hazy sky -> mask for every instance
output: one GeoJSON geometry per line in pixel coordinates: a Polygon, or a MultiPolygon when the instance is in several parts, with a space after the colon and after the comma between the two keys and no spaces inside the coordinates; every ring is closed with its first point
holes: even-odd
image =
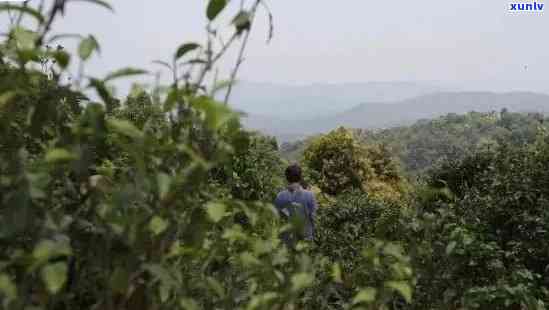
{"type": "MultiPolygon", "coordinates": [[[[549,20],[542,12],[511,13],[508,6],[511,1],[499,0],[330,0],[273,0],[268,2],[275,19],[275,38],[266,45],[267,21],[263,14],[259,16],[240,76],[244,80],[283,83],[332,83],[378,81],[441,81],[481,87],[511,86],[515,89],[524,89],[549,91],[549,41],[547,35],[549,20]]],[[[78,1],[70,6],[68,17],[56,25],[58,30],[65,31],[96,34],[103,47],[101,58],[93,61],[90,70],[94,72],[104,72],[121,66],[134,66],[151,68],[150,62],[155,59],[168,59],[179,44],[185,41],[203,39],[205,0],[111,0],[116,10],[115,14],[78,1]]]]}

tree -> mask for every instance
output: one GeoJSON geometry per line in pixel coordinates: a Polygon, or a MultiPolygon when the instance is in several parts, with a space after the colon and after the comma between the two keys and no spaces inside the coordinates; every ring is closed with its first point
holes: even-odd
{"type": "Polygon", "coordinates": [[[358,189],[367,192],[373,197],[392,200],[399,200],[405,192],[405,180],[400,176],[398,165],[384,146],[371,144],[367,145],[359,143],[355,138],[352,132],[344,128],[339,128],[312,141],[304,153],[304,163],[312,179],[325,194],[336,195],[348,190],[358,189]]]}

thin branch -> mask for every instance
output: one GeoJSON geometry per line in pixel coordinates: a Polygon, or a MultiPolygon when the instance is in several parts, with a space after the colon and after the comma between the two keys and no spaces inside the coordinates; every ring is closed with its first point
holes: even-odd
{"type": "MultiPolygon", "coordinates": [[[[248,43],[251,32],[252,26],[250,26],[247,30],[240,48],[239,52],[235,66],[232,71],[227,91],[224,100],[224,104],[228,106],[228,104],[235,80],[240,67],[244,60],[244,53],[248,43]]],[[[250,22],[253,26],[253,22],[255,19],[255,14],[259,5],[264,1],[261,0],[256,0],[250,12],[250,22]]]]}
{"type": "Polygon", "coordinates": [[[261,1],[261,4],[267,13],[269,22],[269,31],[267,41],[267,43],[270,43],[274,35],[274,20],[273,15],[269,7],[265,2],[266,1],[261,1]]]}
{"type": "Polygon", "coordinates": [[[249,38],[251,31],[252,30],[248,30],[245,35],[239,51],[237,61],[231,73],[231,77],[230,78],[228,87],[224,100],[224,104],[227,105],[231,94],[232,93],[233,85],[236,79],[237,74],[241,65],[244,60],[244,54],[249,38]]]}
{"type": "Polygon", "coordinates": [[[205,52],[206,56],[206,63],[203,67],[201,72],[200,72],[199,76],[195,85],[199,88],[202,84],[207,74],[211,69],[215,61],[213,57],[212,42],[212,31],[210,27],[210,24],[208,24],[207,29],[208,36],[207,45],[205,52]]]}
{"type": "MultiPolygon", "coordinates": [[[[208,72],[213,68],[215,63],[224,55],[237,38],[238,38],[242,35],[237,31],[235,31],[226,44],[224,44],[219,52],[213,57],[211,33],[210,24],[207,28],[209,34],[208,39],[208,46],[206,50],[207,58],[207,62],[202,68],[195,85],[200,88],[208,72]]],[[[239,53],[239,57],[237,63],[237,68],[232,73],[237,72],[241,62],[243,58],[243,54],[246,47],[249,35],[250,29],[248,29],[245,35],[243,44],[239,53]]],[[[256,0],[252,6],[249,11],[250,17],[250,24],[253,24],[253,20],[255,19],[255,14],[259,5],[264,1],[262,0],[256,0]]],[[[243,5],[244,2],[240,3],[243,5]]]]}
{"type": "Polygon", "coordinates": [[[42,45],[43,42],[45,37],[50,30],[54,20],[59,12],[63,13],[65,5],[66,0],[55,0],[50,11],[48,19],[38,39],[37,40],[37,44],[38,46],[42,45]]]}
{"type": "MultiPolygon", "coordinates": [[[[19,26],[21,24],[24,13],[22,10],[19,14],[19,15],[16,22],[16,26],[19,26]]],[[[26,8],[28,5],[28,1],[24,1],[26,2],[23,2],[23,8],[26,8]]]]}

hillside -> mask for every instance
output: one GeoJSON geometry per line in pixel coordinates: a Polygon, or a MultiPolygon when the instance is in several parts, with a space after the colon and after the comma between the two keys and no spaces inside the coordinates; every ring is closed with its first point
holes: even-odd
{"type": "Polygon", "coordinates": [[[236,109],[254,115],[283,120],[291,120],[308,119],[324,117],[337,113],[341,113],[354,107],[360,102],[390,102],[402,100],[449,89],[427,83],[397,82],[379,82],[357,83],[329,84],[289,85],[267,83],[239,82],[235,86],[230,105],[236,109]]]}
{"type": "Polygon", "coordinates": [[[341,113],[329,116],[305,120],[283,120],[267,117],[259,118],[251,113],[245,120],[245,125],[249,128],[258,130],[277,137],[280,141],[291,141],[298,137],[304,137],[308,135],[325,132],[340,126],[355,128],[384,128],[410,124],[418,120],[434,118],[450,113],[462,114],[471,111],[483,112],[498,111],[504,108],[514,112],[538,112],[545,113],[549,112],[549,95],[524,92],[501,93],[483,92],[440,92],[389,103],[364,103],[341,113]]]}
{"type": "MultiPolygon", "coordinates": [[[[524,144],[532,143],[536,140],[540,126],[546,127],[549,123],[547,118],[537,113],[518,113],[502,111],[486,113],[472,112],[460,115],[453,113],[429,120],[420,120],[410,125],[394,127],[381,130],[356,129],[355,135],[361,142],[382,144],[388,148],[392,154],[400,159],[403,168],[410,174],[416,175],[434,167],[443,160],[458,160],[463,158],[468,154],[482,148],[507,143],[520,147],[524,144]]],[[[290,161],[299,161],[305,149],[311,142],[314,137],[290,143],[283,143],[281,149],[282,156],[290,161]]]]}

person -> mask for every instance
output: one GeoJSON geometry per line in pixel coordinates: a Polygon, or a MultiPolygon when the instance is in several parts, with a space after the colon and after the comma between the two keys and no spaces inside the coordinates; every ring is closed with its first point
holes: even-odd
{"type": "MultiPolygon", "coordinates": [[[[288,183],[287,188],[279,193],[276,198],[274,204],[282,217],[287,219],[297,215],[301,215],[303,220],[301,230],[297,239],[313,240],[314,235],[314,218],[317,207],[317,203],[313,193],[310,191],[303,188],[302,184],[306,184],[303,180],[301,167],[296,164],[291,164],[285,171],[285,176],[288,183]]],[[[288,236],[287,235],[282,237],[287,240],[288,236]]]]}

